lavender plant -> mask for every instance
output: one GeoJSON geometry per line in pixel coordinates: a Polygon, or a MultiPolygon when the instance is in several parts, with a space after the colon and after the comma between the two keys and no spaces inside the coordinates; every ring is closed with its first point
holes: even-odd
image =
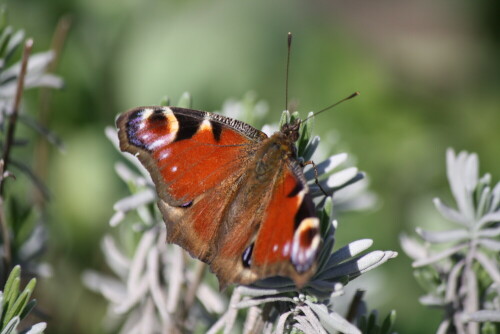
{"type": "MultiPolygon", "coordinates": [[[[18,264],[12,270],[7,280],[3,291],[0,291],[0,328],[2,334],[18,334],[17,328],[22,320],[29,314],[36,304],[36,300],[30,300],[31,296],[36,284],[36,278],[31,279],[22,291],[19,290],[21,279],[21,268],[18,264]]],[[[41,322],[21,332],[25,334],[42,334],[46,327],[46,323],[41,322]]]]}
{"type": "MultiPolygon", "coordinates": [[[[114,168],[123,181],[127,183],[132,194],[116,203],[114,207],[116,211],[109,223],[113,226],[122,225],[122,233],[119,241],[109,235],[105,236],[102,245],[106,261],[116,276],[110,276],[94,271],[86,271],[82,279],[88,287],[103,294],[110,304],[106,321],[120,327],[120,333],[206,332],[213,333],[253,332],[274,333],[292,332],[317,333],[361,333],[360,329],[333,310],[334,298],[344,292],[344,286],[351,280],[396,256],[393,251],[377,251],[361,254],[373,244],[369,239],[355,241],[333,252],[335,230],[339,226],[333,217],[336,200],[344,204],[335,209],[336,215],[341,208],[370,206],[374,196],[366,191],[366,183],[360,183],[364,176],[354,166],[336,171],[348,158],[346,154],[342,153],[329,157],[317,165],[321,187],[331,195],[326,198],[314,181],[314,170],[308,169],[305,173],[319,213],[324,244],[319,257],[319,270],[303,289],[297,290],[293,282],[287,278],[275,277],[260,281],[250,286],[237,286],[229,296],[217,292],[214,275],[205,275],[205,264],[191,258],[178,246],[165,244],[165,227],[154,205],[156,194],[148,173],[131,155],[123,155],[136,168],[132,168],[119,161],[114,168]],[[132,229],[125,221],[125,217],[133,217],[132,229]],[[132,236],[126,231],[134,231],[132,236]]],[[[261,102],[257,102],[254,95],[249,94],[241,101],[227,101],[220,113],[236,118],[257,123],[267,111],[267,106],[261,102]]],[[[299,156],[308,161],[312,157],[319,143],[319,137],[311,137],[314,119],[310,118],[301,128],[298,150],[299,156]]],[[[116,131],[110,127],[105,131],[109,139],[118,147],[116,131]]],[[[190,97],[186,93],[177,104],[182,107],[190,107],[190,97]]],[[[281,122],[289,122],[299,115],[284,112],[281,122]]],[[[265,126],[263,131],[267,131],[273,127],[265,126]]]]}
{"type": "Polygon", "coordinates": [[[404,250],[414,261],[415,277],[428,293],[419,300],[424,305],[440,308],[444,310],[444,317],[436,333],[500,333],[500,256],[500,181],[493,187],[490,173],[479,178],[479,162],[476,154],[463,151],[457,155],[451,148],[447,152],[447,175],[451,190],[456,203],[456,208],[447,205],[439,198],[434,199],[434,204],[441,215],[456,226],[453,230],[427,231],[417,227],[417,231],[423,242],[407,236],[401,237],[401,243],[404,250]]]}
{"type": "MultiPolygon", "coordinates": [[[[0,130],[2,134],[0,153],[0,225],[1,229],[0,252],[1,257],[0,268],[0,278],[1,286],[6,285],[0,296],[0,334],[18,333],[18,327],[30,327],[26,324],[19,324],[34,307],[35,302],[29,300],[37,279],[31,279],[22,292],[19,291],[21,268],[31,277],[47,273],[48,266],[37,260],[45,246],[45,234],[40,212],[33,209],[32,203],[27,203],[25,197],[21,200],[7,192],[6,181],[18,174],[25,174],[42,195],[48,196],[46,188],[30,167],[13,154],[16,148],[27,144],[27,139],[16,138],[16,124],[21,122],[35,130],[49,141],[59,143],[57,137],[23,111],[22,97],[25,90],[36,87],[57,88],[62,87],[62,80],[58,77],[48,73],[48,68],[54,57],[54,53],[50,51],[31,55],[33,39],[25,39],[23,30],[16,31],[7,24],[6,12],[3,7],[0,11],[0,130]],[[17,60],[19,48],[22,49],[21,59],[17,60]]],[[[21,332],[24,333],[42,333],[45,328],[45,323],[39,323],[21,332]]]]}

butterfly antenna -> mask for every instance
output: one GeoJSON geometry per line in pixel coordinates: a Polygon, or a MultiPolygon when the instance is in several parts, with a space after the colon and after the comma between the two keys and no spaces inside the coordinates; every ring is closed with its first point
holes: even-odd
{"type": "Polygon", "coordinates": [[[304,123],[307,119],[308,119],[317,115],[334,107],[338,105],[359,95],[361,94],[359,92],[355,92],[347,97],[342,99],[339,101],[325,108],[320,110],[321,111],[316,112],[312,115],[303,120],[304,123]]]}
{"type": "Polygon", "coordinates": [[[289,78],[289,74],[290,58],[291,50],[292,36],[291,32],[288,32],[287,41],[287,56],[286,69],[285,88],[285,110],[288,110],[288,94],[289,88],[288,90],[289,78]]]}

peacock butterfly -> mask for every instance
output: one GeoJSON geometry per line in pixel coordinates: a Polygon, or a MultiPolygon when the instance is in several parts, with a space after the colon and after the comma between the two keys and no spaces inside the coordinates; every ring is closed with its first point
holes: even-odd
{"type": "Polygon", "coordinates": [[[208,264],[219,280],[221,289],[233,283],[246,285],[271,276],[283,276],[291,278],[300,289],[315,273],[317,256],[321,245],[319,221],[297,154],[295,143],[299,137],[300,119],[282,126],[280,130],[269,137],[259,130],[243,122],[214,113],[175,107],[151,106],[132,109],[120,115],[116,121],[121,150],[136,155],[149,172],[155,184],[158,197],[157,203],[167,227],[167,241],[181,246],[193,256],[208,264]]]}

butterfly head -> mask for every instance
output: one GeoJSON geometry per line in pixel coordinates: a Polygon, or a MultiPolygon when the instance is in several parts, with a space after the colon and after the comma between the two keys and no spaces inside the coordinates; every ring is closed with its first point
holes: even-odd
{"type": "Polygon", "coordinates": [[[292,142],[296,142],[299,138],[299,131],[301,123],[301,119],[296,118],[294,121],[287,123],[283,124],[281,128],[281,132],[292,142]]]}

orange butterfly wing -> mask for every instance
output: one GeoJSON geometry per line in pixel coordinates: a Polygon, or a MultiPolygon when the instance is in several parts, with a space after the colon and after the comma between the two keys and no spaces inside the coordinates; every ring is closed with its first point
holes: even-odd
{"type": "Polygon", "coordinates": [[[245,123],[219,115],[195,110],[171,107],[143,107],[134,109],[121,115],[117,120],[121,149],[136,155],[150,173],[156,186],[159,197],[158,203],[167,227],[167,241],[177,243],[192,255],[209,264],[218,277],[222,288],[229,283],[248,284],[258,279],[276,275],[289,276],[300,286],[312,275],[319,242],[318,223],[302,172],[294,160],[280,157],[281,152],[279,148],[291,144],[280,136],[268,138],[265,134],[245,123]],[[276,152],[269,161],[270,151],[276,152]]]}

